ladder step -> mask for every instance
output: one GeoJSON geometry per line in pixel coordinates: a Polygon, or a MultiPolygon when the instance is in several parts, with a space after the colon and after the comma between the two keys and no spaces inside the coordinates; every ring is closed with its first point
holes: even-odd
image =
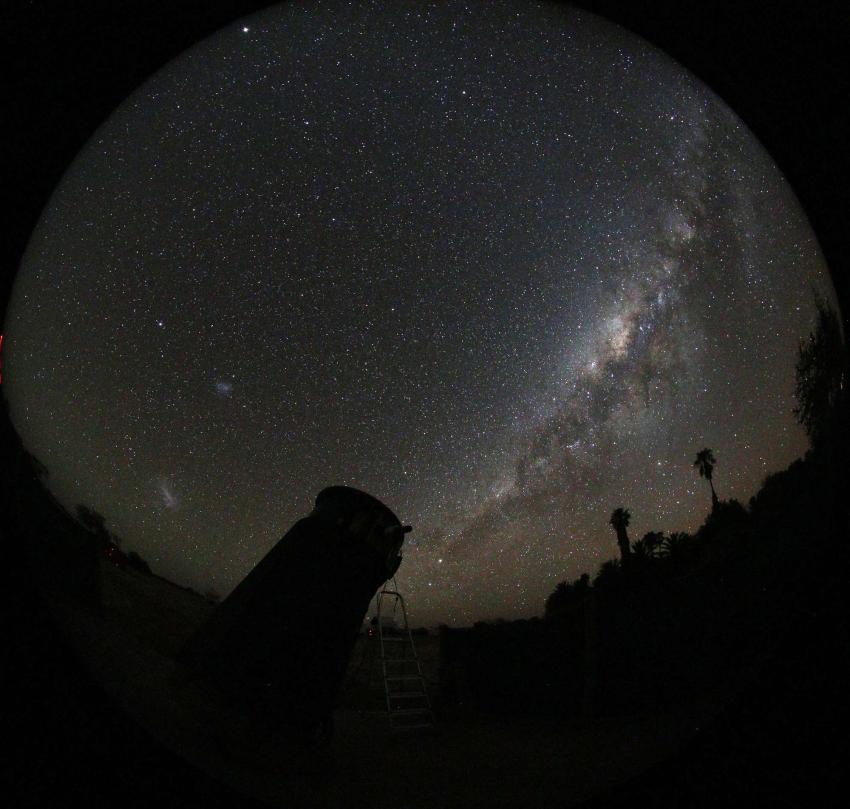
{"type": "Polygon", "coordinates": [[[392,717],[404,715],[419,715],[426,714],[430,715],[431,711],[430,708],[422,708],[418,709],[409,709],[395,710],[391,711],[390,716],[392,717]]]}
{"type": "Polygon", "coordinates": [[[388,676],[384,679],[387,681],[422,681],[423,677],[420,675],[407,675],[405,676],[388,676]]]}
{"type": "Polygon", "coordinates": [[[383,662],[400,663],[417,663],[419,659],[415,658],[396,658],[384,656],[380,658],[383,662]]]}

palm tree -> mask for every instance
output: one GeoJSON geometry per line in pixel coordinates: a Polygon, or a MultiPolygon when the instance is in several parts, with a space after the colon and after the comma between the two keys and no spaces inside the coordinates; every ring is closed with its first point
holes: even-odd
{"type": "Polygon", "coordinates": [[[691,538],[684,532],[674,532],[664,538],[661,548],[662,554],[667,557],[674,556],[678,556],[691,538]]]}
{"type": "Polygon", "coordinates": [[[646,551],[649,556],[657,556],[663,546],[665,538],[663,532],[653,531],[649,531],[641,540],[645,547],[646,551]]]}
{"type": "Polygon", "coordinates": [[[712,508],[716,507],[718,500],[712,481],[712,475],[716,460],[711,449],[705,448],[698,452],[693,465],[698,468],[700,476],[706,478],[710,484],[712,497],[712,508]]]}
{"type": "Polygon", "coordinates": [[[632,559],[643,561],[649,558],[651,554],[649,549],[646,544],[644,539],[634,541],[631,546],[631,553],[632,559]]]}
{"type": "Polygon", "coordinates": [[[622,559],[625,561],[630,554],[630,548],[629,541],[626,529],[630,521],[630,514],[628,510],[622,507],[618,507],[613,512],[609,521],[616,532],[617,536],[617,540],[620,550],[622,559]]]}

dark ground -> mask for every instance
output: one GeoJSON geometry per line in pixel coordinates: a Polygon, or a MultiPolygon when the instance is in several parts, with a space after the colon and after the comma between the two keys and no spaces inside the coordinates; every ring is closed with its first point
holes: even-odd
{"type": "MultiPolygon", "coordinates": [[[[38,583],[49,617],[73,650],[74,666],[101,686],[116,719],[126,716],[151,735],[152,746],[162,744],[218,782],[274,806],[361,807],[427,807],[445,802],[472,807],[520,806],[529,807],[573,804],[631,777],[674,752],[716,713],[722,700],[717,694],[704,694],[678,710],[582,721],[523,716],[488,717],[441,705],[439,690],[439,639],[434,635],[419,640],[418,650],[439,718],[436,729],[415,734],[393,734],[388,726],[379,671],[370,665],[369,651],[376,652],[374,639],[360,638],[335,718],[336,733],[329,746],[294,755],[282,742],[257,735],[244,714],[209,686],[174,678],[180,669],[173,659],[180,647],[213,609],[204,599],[163,579],[101,562],[102,606],[96,610],[42,584],[58,578],[44,569],[51,561],[50,552],[41,552],[38,583]]],[[[47,782],[52,776],[46,761],[40,764],[37,777],[47,782]]]]}
{"type": "MultiPolygon", "coordinates": [[[[11,806],[47,806],[60,797],[63,804],[211,806],[422,807],[432,806],[519,807],[575,805],[586,799],[605,806],[728,806],[733,798],[770,806],[827,806],[827,796],[846,786],[843,768],[848,752],[843,693],[849,668],[847,639],[834,632],[823,609],[814,623],[802,611],[787,632],[788,643],[801,654],[772,661],[728,703],[709,696],[678,712],[567,723],[534,719],[494,720],[444,713],[436,731],[413,737],[392,736],[364,676],[353,681],[336,716],[337,733],[330,747],[299,758],[273,742],[256,741],[238,714],[209,691],[172,684],[173,650],[209,609],[201,599],[162,580],[103,564],[103,610],[98,612],[37,589],[24,564],[4,569],[10,619],[5,636],[14,664],[6,677],[3,725],[16,749],[4,763],[3,779],[13,787],[11,806]]],[[[434,638],[423,644],[424,657],[433,656],[434,638]]]]}

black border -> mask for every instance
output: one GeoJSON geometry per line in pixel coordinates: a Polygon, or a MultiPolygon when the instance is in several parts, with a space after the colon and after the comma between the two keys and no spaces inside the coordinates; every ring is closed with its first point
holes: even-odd
{"type": "MultiPolygon", "coordinates": [[[[631,1],[576,3],[639,34],[684,64],[720,95],[752,129],[788,177],[812,223],[829,264],[847,327],[849,231],[844,221],[848,207],[848,78],[846,42],[850,41],[850,16],[844,3],[751,5],[707,0],[699,3],[631,1]]],[[[0,119],[4,146],[4,196],[9,204],[0,239],[0,311],[4,309],[17,267],[39,215],[66,167],[98,126],[125,97],[157,69],[192,44],[239,17],[267,6],[250,0],[26,2],[19,0],[3,10],[0,30],[7,67],[0,119]]],[[[215,783],[159,745],[119,712],[80,666],[51,621],[26,574],[24,553],[12,529],[3,525],[2,614],[6,656],[12,663],[3,679],[2,728],[17,750],[0,764],[0,790],[13,796],[10,806],[68,805],[77,800],[115,806],[249,806],[252,802],[215,783]]],[[[825,806],[828,775],[845,767],[847,730],[830,721],[843,706],[824,704],[829,695],[841,693],[846,672],[834,659],[819,660],[816,642],[799,648],[800,664],[824,666],[825,685],[821,694],[796,695],[787,678],[763,684],[758,695],[747,695],[681,753],[593,804],[601,806],[726,806],[737,800],[760,803],[772,795],[777,805],[825,806]],[[824,723],[820,744],[800,750],[801,724],[808,720],[824,723]]]]}

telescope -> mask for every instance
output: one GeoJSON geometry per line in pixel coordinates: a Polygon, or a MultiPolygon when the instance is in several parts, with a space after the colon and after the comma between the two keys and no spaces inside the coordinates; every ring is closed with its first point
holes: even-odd
{"type": "Polygon", "coordinates": [[[412,530],[378,499],[352,487],[334,486],[321,490],[310,515],[296,522],[186,643],[177,658],[179,664],[212,682],[221,692],[267,723],[271,720],[282,737],[298,741],[316,741],[330,734],[332,714],[358,634],[374,594],[401,566],[403,537],[412,530]]]}

